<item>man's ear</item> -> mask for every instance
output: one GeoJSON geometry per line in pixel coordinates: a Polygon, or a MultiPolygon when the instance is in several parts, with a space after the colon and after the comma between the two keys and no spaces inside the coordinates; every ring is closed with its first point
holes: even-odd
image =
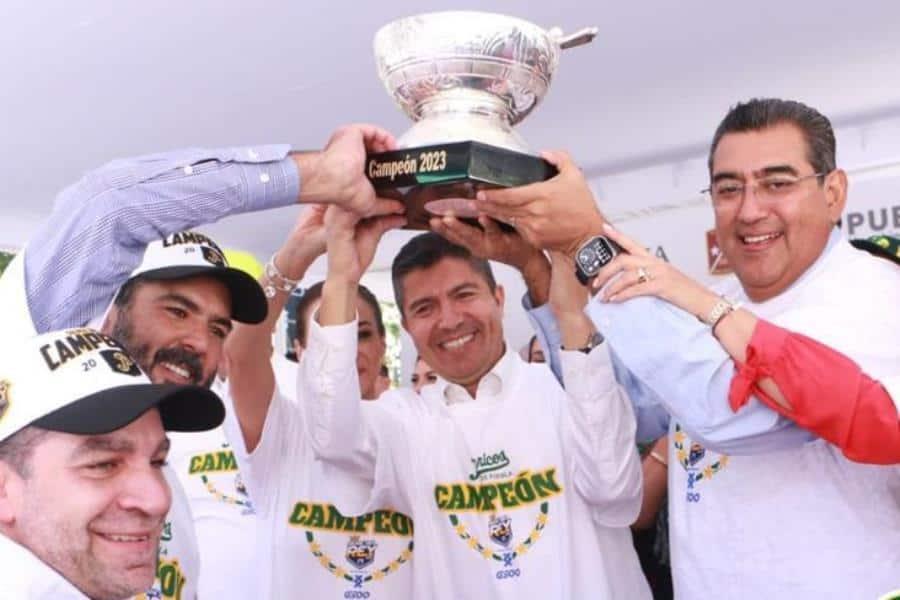
{"type": "Polygon", "coordinates": [[[20,504],[19,499],[21,497],[22,479],[13,467],[4,461],[0,460],[0,527],[10,526],[15,522],[15,518],[20,504]]]}
{"type": "Polygon", "coordinates": [[[113,329],[119,317],[120,310],[117,305],[114,304],[110,306],[101,326],[101,332],[108,334],[113,331],[113,329]]]}
{"type": "Polygon", "coordinates": [[[501,284],[497,284],[494,292],[494,296],[502,310],[504,306],[505,298],[505,290],[501,284]]]}
{"type": "Polygon", "coordinates": [[[837,169],[826,178],[825,184],[825,190],[827,207],[832,223],[836,223],[840,220],[846,205],[848,182],[846,172],[841,169],[837,169]]]}

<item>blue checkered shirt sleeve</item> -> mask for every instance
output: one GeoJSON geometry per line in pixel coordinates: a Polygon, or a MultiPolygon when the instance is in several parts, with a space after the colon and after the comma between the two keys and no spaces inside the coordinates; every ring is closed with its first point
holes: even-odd
{"type": "Polygon", "coordinates": [[[230,215],[288,205],[297,201],[300,185],[299,173],[285,144],[241,148],[191,149],[114,161],[84,176],[57,196],[52,213],[27,244],[25,255],[26,292],[33,322],[38,332],[84,325],[104,311],[118,288],[138,265],[147,244],[175,232],[214,222],[230,215]]]}

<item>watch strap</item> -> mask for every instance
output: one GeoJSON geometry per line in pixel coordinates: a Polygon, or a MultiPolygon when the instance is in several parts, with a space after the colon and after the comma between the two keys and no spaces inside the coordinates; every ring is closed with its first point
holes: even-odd
{"type": "Polygon", "coordinates": [[[582,346],[576,348],[568,349],[564,347],[561,349],[569,351],[578,351],[588,355],[593,349],[602,344],[605,340],[604,336],[598,331],[593,331],[582,346]]]}

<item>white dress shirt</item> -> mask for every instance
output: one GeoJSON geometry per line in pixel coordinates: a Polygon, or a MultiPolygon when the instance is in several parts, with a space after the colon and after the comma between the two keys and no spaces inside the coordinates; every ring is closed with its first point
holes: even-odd
{"type": "Polygon", "coordinates": [[[602,345],[589,354],[564,352],[563,362],[569,389],[563,390],[545,365],[529,365],[508,351],[481,381],[473,400],[464,389],[441,379],[423,389],[421,397],[408,389],[386,391],[377,402],[361,402],[355,364],[357,322],[326,328],[312,321],[298,385],[314,451],[333,469],[368,482],[368,494],[345,495],[331,489],[335,504],[346,514],[364,513],[376,506],[390,506],[414,518],[416,557],[412,564],[416,598],[506,598],[520,600],[531,598],[650,598],[634,551],[629,526],[639,512],[641,497],[641,470],[634,443],[635,423],[628,399],[613,377],[608,351],[602,345]]]}

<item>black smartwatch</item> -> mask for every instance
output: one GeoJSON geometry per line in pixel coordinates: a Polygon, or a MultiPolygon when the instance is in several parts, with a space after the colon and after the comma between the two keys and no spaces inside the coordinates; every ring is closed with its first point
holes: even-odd
{"type": "Polygon", "coordinates": [[[586,285],[592,278],[622,250],[619,245],[603,236],[597,236],[590,239],[579,248],[575,255],[576,276],[581,284],[586,285]]]}

